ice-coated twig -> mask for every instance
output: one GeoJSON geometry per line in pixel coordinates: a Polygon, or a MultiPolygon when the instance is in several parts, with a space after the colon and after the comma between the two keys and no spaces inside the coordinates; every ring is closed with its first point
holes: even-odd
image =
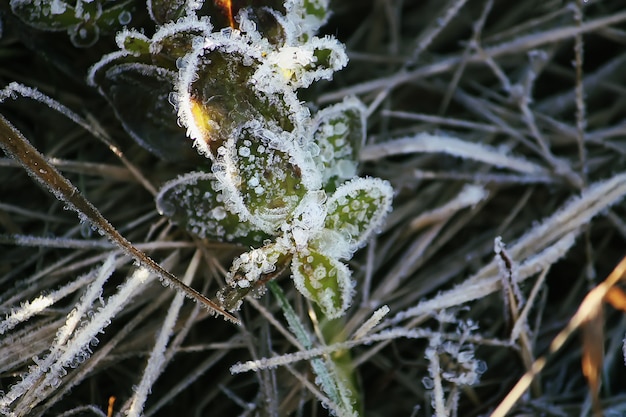
{"type": "Polygon", "coordinates": [[[549,270],[549,267],[542,271],[534,284],[530,294],[526,303],[511,331],[510,342],[513,343],[524,333],[530,333],[527,321],[529,313],[534,305],[534,301],[542,288],[549,270]]]}
{"type": "Polygon", "coordinates": [[[461,191],[452,199],[442,206],[429,211],[420,215],[411,221],[409,227],[413,231],[420,229],[431,224],[447,220],[459,211],[465,208],[474,206],[489,196],[489,192],[484,187],[477,185],[465,185],[461,191]]]}
{"type": "Polygon", "coordinates": [[[36,150],[24,136],[0,114],[0,145],[6,153],[19,161],[31,176],[52,193],[59,200],[65,202],[67,206],[78,213],[80,219],[89,222],[127,254],[149,270],[161,278],[163,283],[183,292],[189,297],[202,303],[208,309],[220,314],[226,319],[238,325],[239,320],[212,301],[192,288],[187,286],[140,250],[119,233],[89,201],[83,197],[77,188],[71,183],[36,150]]]}
{"type": "Polygon", "coordinates": [[[441,342],[440,338],[432,338],[429,345],[425,352],[426,359],[428,360],[428,370],[432,380],[433,388],[432,393],[433,397],[432,402],[436,417],[446,417],[450,414],[446,411],[443,384],[441,373],[442,371],[439,359],[439,354],[437,350],[441,342]]]}
{"type": "Polygon", "coordinates": [[[103,285],[115,269],[115,258],[111,255],[98,271],[98,275],[82,297],[79,303],[67,317],[65,325],[60,328],[47,356],[42,359],[35,359],[36,364],[30,368],[28,373],[23,376],[21,381],[11,387],[7,394],[0,398],[0,411],[7,415],[20,415],[19,408],[31,409],[46,396],[41,394],[50,386],[58,383],[65,372],[64,368],[73,362],[78,356],[85,355],[94,336],[109,323],[106,318],[91,327],[88,337],[79,337],[87,325],[75,332],[83,318],[92,307],[95,300],[101,298],[103,285]],[[19,402],[15,407],[15,411],[9,408],[19,397],[19,402]],[[93,330],[94,326],[99,328],[93,330]]]}
{"type": "Polygon", "coordinates": [[[157,310],[162,306],[165,301],[170,295],[163,292],[157,300],[153,300],[133,316],[121,329],[116,331],[112,338],[102,345],[93,353],[89,359],[65,378],[63,386],[58,388],[45,403],[45,407],[49,407],[64,398],[66,394],[86,378],[92,374],[95,368],[108,358],[111,351],[127,338],[130,333],[137,328],[138,325],[144,322],[157,310]]]}
{"type": "MultiPolygon", "coordinates": [[[[581,33],[575,35],[575,48],[574,46],[575,58],[576,85],[575,89],[576,103],[576,128],[577,132],[576,136],[580,162],[582,178],[586,180],[588,168],[587,163],[587,151],[585,145],[585,135],[587,120],[585,97],[585,89],[583,75],[584,51],[584,41],[581,33]]],[[[573,6],[575,22],[579,28],[583,23],[583,0],[578,0],[573,6]]]]}
{"type": "Polygon", "coordinates": [[[115,247],[112,243],[107,240],[69,239],[70,238],[56,237],[52,238],[46,237],[22,235],[8,235],[0,234],[0,244],[7,244],[24,246],[72,249],[110,249],[115,247]]]}
{"type": "Polygon", "coordinates": [[[12,386],[6,394],[0,397],[0,412],[6,414],[10,413],[9,407],[13,402],[33,388],[39,379],[44,377],[49,371],[53,364],[61,355],[66,344],[74,331],[79,324],[81,319],[91,307],[95,300],[101,297],[102,287],[104,283],[114,271],[115,259],[110,256],[97,271],[98,275],[82,297],[79,303],[67,317],[65,324],[57,332],[56,338],[52,345],[48,354],[44,359],[39,361],[28,373],[23,376],[21,381],[12,386]]]}
{"type": "MultiPolygon", "coordinates": [[[[399,313],[391,319],[389,323],[396,323],[408,318],[430,313],[434,311],[462,305],[468,302],[482,298],[500,289],[501,282],[496,272],[492,273],[470,281],[469,279],[456,287],[427,300],[420,302],[415,306],[399,313]]],[[[575,231],[566,235],[544,250],[531,257],[524,262],[520,264],[519,275],[519,283],[539,272],[563,257],[574,244],[579,232],[575,231]]],[[[495,267],[495,260],[487,266],[495,267]]],[[[474,274],[473,278],[478,277],[474,274]]]]}
{"type": "MultiPolygon", "coordinates": [[[[457,334],[443,333],[439,331],[435,331],[428,329],[408,329],[401,327],[396,327],[365,336],[358,339],[354,338],[348,341],[335,343],[327,346],[317,347],[298,352],[280,355],[273,357],[237,363],[231,366],[230,371],[234,374],[269,369],[290,364],[295,362],[308,360],[325,355],[329,355],[358,346],[369,345],[378,342],[383,342],[402,338],[411,339],[430,339],[438,336],[442,336],[449,340],[456,340],[461,337],[457,334]]],[[[511,343],[507,341],[469,337],[464,340],[466,341],[493,346],[499,346],[510,347],[511,343]]]]}
{"type": "Polygon", "coordinates": [[[430,24],[427,28],[423,30],[416,42],[416,46],[411,60],[413,64],[418,61],[419,56],[431,43],[448,25],[451,20],[457,15],[459,11],[465,4],[468,0],[450,0],[441,6],[441,15],[436,18],[432,19],[430,24]]]}
{"type": "Polygon", "coordinates": [[[390,310],[387,305],[383,305],[383,306],[376,310],[369,319],[364,322],[354,333],[351,340],[359,340],[363,338],[371,332],[389,312],[390,310]]]}
{"type": "Polygon", "coordinates": [[[76,407],[57,415],[57,417],[70,417],[79,415],[83,415],[85,413],[91,413],[96,416],[101,417],[108,417],[103,410],[94,405],[86,405],[84,406],[76,407]]]}

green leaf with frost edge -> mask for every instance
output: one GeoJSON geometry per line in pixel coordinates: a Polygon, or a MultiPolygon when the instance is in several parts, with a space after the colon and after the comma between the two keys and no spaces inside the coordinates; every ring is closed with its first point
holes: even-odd
{"type": "Polygon", "coordinates": [[[250,120],[264,121],[265,125],[276,130],[292,130],[294,125],[290,117],[291,111],[285,104],[283,94],[273,97],[256,90],[250,81],[258,64],[256,51],[251,55],[246,54],[248,47],[242,42],[238,44],[227,39],[225,45],[219,45],[217,37],[210,46],[194,52],[186,57],[187,66],[182,72],[177,86],[181,120],[188,128],[189,135],[194,139],[199,150],[207,156],[215,156],[218,148],[232,135],[233,131],[250,120]]]}
{"type": "Polygon", "coordinates": [[[235,258],[226,277],[227,286],[217,293],[217,297],[221,305],[231,311],[239,310],[243,298],[248,295],[259,297],[265,293],[265,283],[280,274],[287,268],[292,257],[288,247],[283,244],[284,240],[278,239],[277,241],[268,243],[262,247],[248,251],[235,258]]]}
{"type": "Polygon", "coordinates": [[[333,195],[327,200],[327,216],[325,222],[325,228],[337,231],[342,234],[349,243],[352,251],[362,247],[371,235],[380,228],[385,216],[391,209],[393,190],[390,184],[384,180],[370,177],[366,178],[356,178],[341,185],[333,195]]]}
{"type": "Polygon", "coordinates": [[[179,177],[165,184],[161,189],[156,198],[157,208],[159,212],[169,218],[174,223],[184,228],[191,233],[201,238],[238,243],[244,245],[260,245],[268,236],[261,232],[248,222],[243,221],[236,215],[228,211],[222,199],[222,194],[215,190],[217,183],[213,174],[201,172],[192,172],[179,177]]]}
{"type": "Polygon", "coordinates": [[[76,2],[70,2],[62,0],[52,1],[45,1],[11,0],[10,4],[12,12],[28,25],[39,30],[50,31],[67,31],[73,45],[78,48],[86,48],[94,45],[99,39],[101,32],[109,33],[119,29],[130,23],[134,9],[132,0],[123,1],[116,4],[100,0],[76,2]]]}
{"type": "Polygon", "coordinates": [[[184,16],[189,11],[188,6],[189,0],[151,0],[146,2],[146,6],[151,19],[156,23],[162,25],[172,21],[175,21],[184,16]]]}
{"type": "Polygon", "coordinates": [[[328,192],[333,192],[343,182],[356,176],[358,155],[366,136],[366,108],[357,98],[349,97],[341,103],[325,108],[316,113],[312,119],[309,137],[311,142],[304,145],[315,148],[314,160],[323,174],[324,189],[328,192]]]}
{"type": "Polygon", "coordinates": [[[297,147],[286,131],[281,136],[262,128],[258,122],[250,122],[235,133],[218,151],[218,156],[213,166],[214,173],[223,186],[222,191],[225,195],[225,200],[230,203],[229,210],[234,213],[238,213],[241,218],[247,220],[268,234],[277,235],[279,231],[291,217],[308,190],[315,190],[321,188],[321,178],[308,154],[297,147]]]}
{"type": "Polygon", "coordinates": [[[292,261],[292,271],[294,284],[301,294],[318,305],[326,317],[332,319],[342,316],[350,305],[354,290],[350,271],[346,265],[336,259],[312,250],[305,250],[296,254],[292,261]]]}
{"type": "Polygon", "coordinates": [[[178,126],[176,109],[170,103],[178,76],[177,62],[192,49],[193,40],[210,33],[213,26],[205,19],[189,18],[179,23],[163,24],[151,39],[136,30],[124,30],[116,35],[116,41],[121,50],[104,56],[89,71],[88,80],[89,84],[97,87],[100,93],[108,100],[125,129],[133,139],[143,147],[164,160],[176,162],[189,162],[199,165],[204,162],[192,148],[184,130],[178,126]]]}

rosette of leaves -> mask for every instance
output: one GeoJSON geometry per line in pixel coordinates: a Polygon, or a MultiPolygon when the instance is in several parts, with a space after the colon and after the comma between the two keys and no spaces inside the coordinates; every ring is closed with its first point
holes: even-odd
{"type": "Polygon", "coordinates": [[[236,258],[227,276],[227,287],[217,294],[224,308],[237,310],[246,294],[262,295],[264,283],[290,268],[294,283],[301,294],[318,305],[327,318],[339,318],[351,304],[353,287],[350,270],[343,262],[351,257],[381,225],[386,214],[390,210],[393,191],[386,181],[373,178],[352,178],[353,171],[336,168],[346,164],[356,167],[354,156],[363,138],[363,106],[354,98],[322,111],[304,123],[307,127],[304,139],[286,131],[278,132],[267,128],[260,122],[249,122],[234,130],[213,153],[213,173],[190,173],[165,185],[157,199],[158,209],[183,227],[203,237],[253,245],[252,249],[236,258]]]}

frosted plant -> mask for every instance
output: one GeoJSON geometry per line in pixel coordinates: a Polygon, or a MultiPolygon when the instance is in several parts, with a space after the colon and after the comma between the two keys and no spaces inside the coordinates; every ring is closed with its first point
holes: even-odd
{"type": "MultiPolygon", "coordinates": [[[[227,277],[228,288],[220,292],[220,301],[229,309],[237,309],[246,293],[263,294],[263,282],[277,275],[290,265],[295,285],[302,294],[318,304],[328,318],[339,317],[349,305],[352,295],[352,284],[349,270],[339,259],[348,259],[380,226],[391,206],[392,190],[387,181],[371,178],[353,178],[336,187],[332,181],[325,182],[326,186],[336,190],[328,195],[321,180],[325,175],[317,168],[327,166],[335,168],[336,161],[328,160],[317,163],[310,153],[295,145],[288,135],[278,136],[257,127],[247,126],[218,148],[212,173],[199,172],[187,174],[165,185],[157,198],[158,207],[161,212],[199,236],[258,246],[236,258],[227,277]]],[[[325,174],[329,179],[341,176],[325,174]]]]}
{"type": "MultiPolygon", "coordinates": [[[[466,322],[462,321],[458,322],[456,331],[458,339],[453,341],[444,339],[441,333],[430,338],[429,345],[425,352],[425,356],[429,363],[428,370],[430,375],[421,379],[426,389],[432,389],[433,396],[432,401],[432,406],[437,416],[453,415],[452,410],[457,410],[460,393],[458,388],[474,385],[478,383],[482,374],[486,371],[486,364],[481,360],[475,358],[475,346],[467,341],[479,327],[470,320],[466,322]],[[443,397],[448,390],[448,398],[443,397]]],[[[442,315],[450,315],[444,311],[442,315]]]]}
{"type": "Polygon", "coordinates": [[[349,259],[380,226],[391,206],[392,190],[388,182],[371,178],[356,178],[356,158],[365,135],[365,108],[357,99],[349,98],[312,116],[297,96],[297,90],[319,79],[328,79],[348,62],[343,46],[333,38],[316,38],[313,33],[325,18],[326,2],[290,1],[275,10],[250,8],[226,11],[229,27],[215,32],[209,22],[192,14],[174,23],[163,25],[150,40],[138,32],[125,31],[116,38],[122,51],[107,56],[92,68],[90,80],[114,101],[123,94],[118,81],[128,79],[130,74],[165,79],[174,84],[175,93],[168,96],[199,153],[207,158],[205,170],[184,175],[165,185],[157,198],[158,210],[200,237],[240,243],[254,248],[235,259],[227,278],[228,287],[219,293],[220,302],[228,309],[236,310],[246,294],[261,295],[264,290],[263,283],[291,267],[295,285],[303,295],[318,304],[328,318],[338,318],[350,305],[353,287],[348,268],[341,260],[349,259]],[[274,18],[261,26],[258,20],[258,13],[267,13],[274,18]],[[316,12],[311,19],[305,19],[307,7],[316,12]],[[159,65],[146,62],[162,55],[159,65]]]}

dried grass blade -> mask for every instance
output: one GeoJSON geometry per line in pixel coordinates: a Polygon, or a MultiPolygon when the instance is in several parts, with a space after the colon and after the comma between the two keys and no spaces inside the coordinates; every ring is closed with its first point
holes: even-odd
{"type": "MultiPolygon", "coordinates": [[[[607,296],[610,292],[609,300],[615,296],[613,288],[626,274],[626,257],[624,257],[605,280],[589,292],[580,305],[577,311],[568,324],[552,341],[548,353],[535,361],[530,370],[525,373],[493,412],[490,417],[504,417],[511,409],[528,388],[535,376],[541,372],[549,357],[560,349],[569,338],[574,331],[582,327],[596,327],[602,331],[602,313],[603,303],[607,300],[607,296]]],[[[583,371],[587,377],[593,378],[596,373],[599,382],[599,371],[601,367],[601,358],[598,364],[597,342],[593,346],[587,346],[583,344],[584,351],[583,356],[583,371]],[[592,370],[596,366],[598,370],[592,370]]],[[[594,398],[594,413],[597,417],[602,415],[598,400],[594,398]]],[[[598,333],[588,336],[597,341],[598,333]]],[[[592,389],[597,389],[592,384],[591,379],[587,379],[592,389]]],[[[604,351],[600,349],[600,357],[604,351]]],[[[585,334],[582,339],[585,340],[585,334]]]]}

